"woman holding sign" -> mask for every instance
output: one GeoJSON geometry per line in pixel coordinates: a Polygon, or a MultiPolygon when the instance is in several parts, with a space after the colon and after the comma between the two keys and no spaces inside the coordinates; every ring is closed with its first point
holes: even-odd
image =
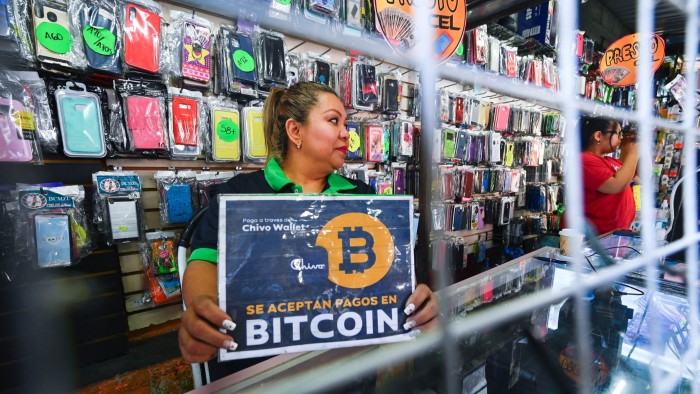
{"type": "MultiPolygon", "coordinates": [[[[285,90],[273,88],[265,104],[264,127],[268,153],[268,162],[264,170],[239,175],[217,188],[216,193],[241,194],[312,193],[337,194],[374,194],[374,190],[363,182],[338,175],[333,172],[343,166],[348,148],[347,116],[343,104],[332,89],[324,85],[308,82],[301,82],[285,90]]],[[[217,304],[217,243],[219,206],[216,198],[211,200],[211,205],[197,228],[192,241],[192,252],[183,280],[183,294],[187,308],[182,318],[179,336],[179,344],[183,357],[189,362],[204,362],[214,357],[219,348],[235,349],[237,345],[232,336],[221,332],[221,327],[230,332],[235,329],[236,324],[217,304]]],[[[420,284],[402,307],[407,315],[405,329],[416,334],[437,324],[438,309],[435,295],[426,285],[420,284]]],[[[261,359],[250,359],[248,365],[261,359]]]]}

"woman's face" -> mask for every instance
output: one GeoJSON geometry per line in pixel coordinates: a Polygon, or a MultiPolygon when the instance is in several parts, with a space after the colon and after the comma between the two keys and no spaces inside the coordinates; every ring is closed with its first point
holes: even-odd
{"type": "MultiPolygon", "coordinates": [[[[334,94],[323,92],[319,94],[317,104],[310,110],[306,124],[300,127],[302,144],[301,149],[306,158],[323,165],[327,165],[330,171],[343,166],[347,152],[349,135],[346,128],[347,116],[343,104],[334,94]]],[[[296,150],[296,145],[290,148],[296,150]]]]}
{"type": "Polygon", "coordinates": [[[602,142],[609,144],[610,152],[614,152],[620,147],[622,140],[622,132],[620,124],[614,123],[609,130],[607,130],[603,135],[602,142]]]}

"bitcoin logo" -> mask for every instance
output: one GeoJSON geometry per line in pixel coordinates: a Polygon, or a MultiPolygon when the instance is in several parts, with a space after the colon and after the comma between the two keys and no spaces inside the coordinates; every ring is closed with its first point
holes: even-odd
{"type": "Polygon", "coordinates": [[[328,279],[340,286],[348,288],[362,288],[377,283],[387,274],[394,261],[394,243],[391,234],[385,225],[379,220],[369,215],[362,213],[346,213],[338,216],[329,221],[321,230],[316,240],[316,245],[325,248],[328,254],[328,279]]]}

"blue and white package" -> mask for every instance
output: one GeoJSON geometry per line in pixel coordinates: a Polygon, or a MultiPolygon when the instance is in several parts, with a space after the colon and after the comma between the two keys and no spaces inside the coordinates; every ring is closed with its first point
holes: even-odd
{"type": "Polygon", "coordinates": [[[413,198],[409,196],[239,195],[220,195],[219,200],[218,272],[220,307],[230,315],[238,327],[229,333],[238,345],[236,350],[221,349],[218,358],[222,361],[294,352],[375,344],[407,340],[412,338],[403,327],[405,321],[404,304],[415,289],[415,276],[412,239],[413,225],[413,198]]]}

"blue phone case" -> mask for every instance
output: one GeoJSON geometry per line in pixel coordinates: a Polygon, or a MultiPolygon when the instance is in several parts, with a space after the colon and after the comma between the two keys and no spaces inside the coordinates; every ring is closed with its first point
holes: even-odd
{"type": "Polygon", "coordinates": [[[96,97],[86,96],[71,96],[61,96],[57,102],[59,113],[59,119],[63,138],[64,152],[67,156],[75,156],[104,157],[106,152],[102,127],[101,109],[99,101],[96,97]]]}
{"type": "Polygon", "coordinates": [[[0,0],[0,37],[9,37],[11,34],[11,26],[9,8],[8,0],[0,0]]]}
{"type": "MultiPolygon", "coordinates": [[[[243,51],[250,55],[250,58],[255,59],[252,40],[249,36],[233,33],[228,38],[228,43],[231,57],[236,59],[235,52],[238,51],[243,51]]],[[[255,67],[251,72],[246,72],[237,67],[232,58],[231,60],[231,64],[233,77],[239,80],[256,83],[256,72],[255,67]]]]}
{"type": "MultiPolygon", "coordinates": [[[[94,27],[107,29],[116,36],[114,55],[105,55],[97,53],[90,48],[83,39],[83,47],[90,67],[100,70],[115,74],[122,74],[121,62],[119,58],[120,48],[120,39],[113,19],[110,19],[100,14],[101,8],[94,5],[92,6],[86,6],[81,10],[80,17],[80,21],[81,29],[88,25],[94,27]]],[[[102,12],[114,15],[112,12],[102,9],[102,12]]]]}
{"type": "Polygon", "coordinates": [[[173,184],[175,185],[170,185],[166,192],[167,211],[169,223],[171,224],[180,223],[185,223],[192,217],[193,213],[191,190],[189,185],[183,184],[173,184]]]}
{"type": "Polygon", "coordinates": [[[71,249],[70,226],[68,215],[62,214],[39,214],[34,217],[36,240],[37,262],[40,267],[65,266],[71,264],[71,249]]]}

